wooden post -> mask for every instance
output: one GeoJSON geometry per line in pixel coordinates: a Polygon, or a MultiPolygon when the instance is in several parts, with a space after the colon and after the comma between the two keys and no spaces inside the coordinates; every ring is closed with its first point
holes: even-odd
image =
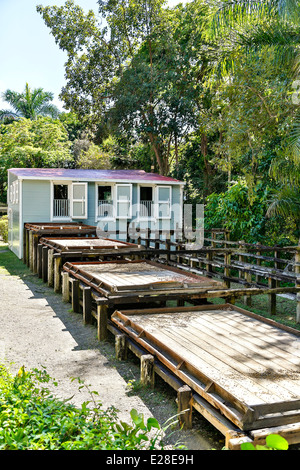
{"type": "MultiPolygon", "coordinates": [[[[242,240],[238,242],[239,246],[239,251],[244,251],[244,241],[242,240]]],[[[244,256],[240,255],[239,254],[238,260],[239,258],[239,262],[243,263],[244,261],[244,256]]],[[[242,278],[243,277],[243,273],[240,269],[239,271],[239,278],[242,278]]]]}
{"type": "MultiPolygon", "coordinates": [[[[213,271],[212,265],[209,263],[206,264],[206,269],[207,273],[212,273],[213,271]]],[[[207,261],[212,261],[213,257],[213,253],[208,251],[206,255],[206,257],[207,261]]]]}
{"type": "Polygon", "coordinates": [[[33,233],[30,229],[29,234],[29,267],[32,272],[33,270],[33,233]]]}
{"type": "Polygon", "coordinates": [[[26,263],[29,268],[29,231],[30,230],[26,229],[26,263]]]}
{"type": "Polygon", "coordinates": [[[80,293],[79,280],[75,279],[71,279],[71,296],[72,308],[74,313],[79,313],[80,311],[80,293]]]}
{"type": "Polygon", "coordinates": [[[53,249],[49,249],[48,254],[48,285],[49,287],[53,287],[54,285],[54,261],[53,259],[54,251],[53,249]]]}
{"type": "Polygon", "coordinates": [[[60,256],[56,257],[54,257],[54,290],[57,294],[58,293],[61,291],[61,270],[62,260],[60,256]]]}
{"type": "Polygon", "coordinates": [[[48,247],[44,246],[42,248],[42,278],[44,282],[47,282],[48,268],[48,247]]]}
{"type": "Polygon", "coordinates": [[[37,273],[39,278],[42,278],[42,252],[43,246],[42,244],[38,244],[37,251],[38,255],[37,256],[37,273]]]}
{"type": "Polygon", "coordinates": [[[122,361],[127,359],[127,353],[128,349],[127,346],[127,342],[126,335],[122,334],[115,336],[115,348],[116,356],[117,360],[118,360],[122,361]]]}
{"type": "MultiPolygon", "coordinates": [[[[257,258],[256,261],[257,266],[260,266],[261,264],[261,259],[257,258]]],[[[256,282],[258,284],[260,280],[260,276],[258,275],[255,276],[256,282]]],[[[259,250],[255,253],[259,256],[261,255],[261,251],[259,250]]],[[[259,247],[261,244],[258,242],[256,245],[259,247]]]]}
{"type": "Polygon", "coordinates": [[[89,287],[84,287],[82,293],[83,291],[83,320],[84,324],[91,324],[92,322],[92,303],[91,288],[89,287]]]}
{"type": "Polygon", "coordinates": [[[32,249],[32,269],[35,274],[37,273],[37,249],[39,240],[39,236],[37,234],[33,234],[32,249]]]}
{"type": "Polygon", "coordinates": [[[141,355],[141,384],[145,386],[149,386],[154,389],[155,378],[154,367],[154,358],[151,354],[141,355]]]}
{"type": "Polygon", "coordinates": [[[168,252],[166,258],[169,263],[170,259],[170,235],[168,235],[168,238],[166,239],[165,246],[167,251],[168,249],[169,253],[168,252]]]}
{"type": "MultiPolygon", "coordinates": [[[[271,315],[275,315],[276,313],[276,294],[271,294],[273,293],[269,294],[268,295],[268,306],[269,312],[271,315]]],[[[270,277],[268,279],[268,287],[271,288],[275,288],[276,286],[276,280],[275,280],[270,277]]]]}
{"type": "Polygon", "coordinates": [[[24,225],[23,232],[23,263],[26,264],[26,233],[27,231],[24,225]]]}
{"type": "Polygon", "coordinates": [[[62,272],[62,298],[64,302],[69,302],[70,298],[69,281],[69,274],[66,272],[62,272]]]}
{"type": "MultiPolygon", "coordinates": [[[[227,252],[226,252],[224,256],[224,261],[225,265],[224,272],[224,277],[230,277],[230,267],[229,267],[231,263],[231,253],[227,252]]],[[[225,279],[224,280],[225,284],[227,288],[230,288],[230,281],[225,279]]]]}
{"type": "Polygon", "coordinates": [[[108,317],[107,310],[107,305],[98,305],[97,308],[97,336],[99,341],[106,341],[108,332],[107,327],[107,321],[108,317]]]}
{"type": "Polygon", "coordinates": [[[179,419],[180,426],[185,430],[192,428],[192,391],[188,385],[184,385],[178,389],[177,395],[177,399],[179,419]]]}
{"type": "MultiPolygon", "coordinates": [[[[274,266],[276,270],[279,269],[280,269],[280,262],[279,262],[276,260],[274,260],[274,266]]],[[[280,259],[281,253],[280,251],[275,251],[274,254],[274,258],[280,259]]],[[[280,286],[280,281],[278,280],[275,281],[275,286],[278,287],[280,286]]]]}
{"type": "MultiPolygon", "coordinates": [[[[251,306],[252,304],[252,299],[250,295],[245,295],[244,298],[244,304],[248,306],[251,306]]],[[[251,285],[252,279],[251,273],[247,273],[247,271],[244,276],[246,281],[251,285]]]]}
{"type": "MultiPolygon", "coordinates": [[[[295,260],[295,267],[296,281],[295,283],[296,287],[300,287],[300,241],[297,248],[296,247],[295,260]]],[[[300,292],[297,292],[296,297],[297,301],[296,312],[296,322],[299,323],[300,323],[300,292]]]]}

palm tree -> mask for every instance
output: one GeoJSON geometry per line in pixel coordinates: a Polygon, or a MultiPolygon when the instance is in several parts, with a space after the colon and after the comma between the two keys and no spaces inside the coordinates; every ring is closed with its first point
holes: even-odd
{"type": "Polygon", "coordinates": [[[26,84],[24,92],[20,93],[9,89],[4,92],[3,95],[4,100],[10,104],[13,110],[0,110],[0,120],[15,119],[22,117],[33,120],[37,118],[37,116],[48,116],[55,118],[59,115],[59,111],[57,107],[51,103],[54,96],[51,92],[46,92],[41,88],[31,90],[27,82],[26,84]]]}

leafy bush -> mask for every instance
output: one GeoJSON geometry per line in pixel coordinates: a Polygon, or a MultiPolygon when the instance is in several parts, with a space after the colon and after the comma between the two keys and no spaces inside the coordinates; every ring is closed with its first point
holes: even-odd
{"type": "Polygon", "coordinates": [[[207,204],[205,208],[205,228],[209,229],[214,228],[225,228],[231,231],[230,236],[232,240],[243,240],[249,243],[255,243],[259,242],[265,245],[282,245],[294,244],[298,242],[295,223],[287,218],[277,217],[268,218],[266,215],[269,207],[271,198],[273,193],[271,188],[260,182],[250,191],[246,181],[241,179],[237,183],[233,184],[226,192],[218,194],[212,193],[207,199],[207,204]]]}
{"type": "Polygon", "coordinates": [[[8,217],[7,215],[0,217],[0,236],[3,240],[6,244],[8,240],[8,217]]]}
{"type": "Polygon", "coordinates": [[[101,409],[101,404],[96,402],[91,393],[92,399],[78,408],[68,402],[59,400],[53,396],[45,384],[50,383],[57,385],[46,372],[35,369],[26,372],[23,366],[14,378],[5,367],[0,364],[0,450],[107,450],[116,449],[120,450],[153,449],[159,444],[162,450],[163,444],[159,441],[161,437],[161,430],[157,421],[150,417],[145,425],[143,416],[135,410],[131,411],[131,424],[117,421],[117,410],[112,407],[105,411],[101,409]],[[156,430],[152,438],[149,432],[154,428],[156,430]]]}

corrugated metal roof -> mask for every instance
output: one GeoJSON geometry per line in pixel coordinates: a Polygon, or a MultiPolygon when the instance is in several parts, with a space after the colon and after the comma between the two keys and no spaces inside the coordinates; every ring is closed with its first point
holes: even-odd
{"type": "Polygon", "coordinates": [[[118,181],[135,182],[139,181],[163,183],[184,183],[173,178],[153,173],[148,173],[143,170],[105,170],[83,169],[73,169],[51,168],[12,168],[8,171],[21,178],[30,179],[58,179],[65,180],[63,179],[81,180],[104,181],[118,181]]]}

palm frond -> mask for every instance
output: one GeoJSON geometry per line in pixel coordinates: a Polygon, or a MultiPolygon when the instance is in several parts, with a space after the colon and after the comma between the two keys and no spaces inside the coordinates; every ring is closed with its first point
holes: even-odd
{"type": "Polygon", "coordinates": [[[49,92],[43,90],[43,88],[38,88],[31,90],[27,82],[23,93],[19,93],[8,89],[3,94],[4,100],[8,102],[15,111],[16,115],[24,117],[28,119],[35,119],[39,115],[54,117],[58,116],[59,112],[58,108],[54,106],[51,102],[54,97],[53,93],[49,92]]]}
{"type": "Polygon", "coordinates": [[[211,30],[213,35],[223,32],[234,27],[238,24],[243,25],[249,24],[255,20],[273,19],[278,18],[283,21],[293,21],[298,22],[300,17],[300,8],[298,0],[209,0],[208,4],[209,4],[211,12],[211,30]]]}
{"type": "Polygon", "coordinates": [[[277,191],[273,196],[270,202],[266,215],[269,218],[275,216],[280,216],[286,218],[291,217],[298,222],[300,219],[300,195],[298,187],[284,186],[277,191]]]}
{"type": "Polygon", "coordinates": [[[9,119],[17,119],[21,116],[19,114],[11,110],[0,110],[0,121],[4,122],[5,121],[9,119]]]}

